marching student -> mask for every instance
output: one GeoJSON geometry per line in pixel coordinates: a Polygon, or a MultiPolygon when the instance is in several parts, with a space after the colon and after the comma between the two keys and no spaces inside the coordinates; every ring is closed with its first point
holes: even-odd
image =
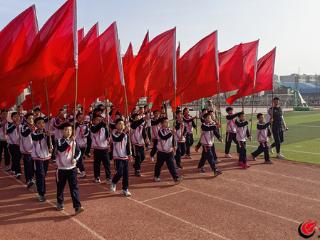
{"type": "MultiPolygon", "coordinates": [[[[91,105],[88,110],[87,116],[86,114],[85,117],[85,122],[89,128],[90,129],[92,121],[93,115],[93,109],[91,105]]],[[[89,133],[87,137],[87,144],[85,152],[85,156],[89,158],[91,157],[90,151],[91,149],[92,140],[90,130],[89,133]]]]}
{"type": "Polygon", "coordinates": [[[134,150],[133,149],[134,154],[135,162],[133,166],[135,170],[135,176],[141,177],[141,164],[145,159],[144,146],[146,142],[148,142],[144,124],[145,124],[145,122],[143,116],[138,114],[133,114],[131,117],[132,120],[131,125],[132,132],[131,135],[131,140],[134,150]]]}
{"type": "Polygon", "coordinates": [[[185,125],[183,120],[182,111],[178,110],[179,111],[176,111],[176,118],[175,133],[175,138],[177,142],[177,148],[175,156],[176,163],[177,167],[181,169],[183,168],[181,164],[181,157],[185,155],[186,151],[186,139],[187,129],[185,125]]]}
{"type": "Polygon", "coordinates": [[[31,156],[34,161],[35,165],[35,169],[36,183],[38,194],[38,198],[39,202],[43,202],[47,200],[45,196],[46,192],[46,183],[45,179],[48,169],[49,159],[51,158],[52,146],[51,139],[48,132],[45,131],[45,119],[42,117],[37,117],[34,121],[36,127],[36,131],[31,134],[33,142],[33,146],[31,156]]]}
{"type": "Polygon", "coordinates": [[[270,164],[273,162],[270,159],[269,152],[269,148],[268,144],[269,138],[271,135],[270,126],[270,122],[267,122],[267,124],[264,120],[264,117],[262,113],[258,113],[257,116],[258,121],[257,126],[257,141],[259,142],[259,146],[257,150],[251,153],[253,160],[256,160],[256,157],[262,153],[263,151],[265,162],[263,163],[270,164]]]}
{"type": "Polygon", "coordinates": [[[118,118],[115,122],[117,128],[112,132],[113,152],[113,158],[115,162],[116,168],[116,172],[112,179],[110,189],[111,193],[116,191],[116,185],[122,176],[122,192],[125,197],[129,197],[132,195],[128,189],[129,181],[129,166],[128,161],[131,160],[130,144],[128,135],[125,131],[125,126],[124,122],[122,118],[118,118]]]}
{"type": "Polygon", "coordinates": [[[173,138],[174,130],[173,133],[169,127],[169,121],[167,117],[163,117],[161,120],[161,127],[158,132],[157,156],[157,160],[155,165],[154,178],[155,181],[158,182],[160,181],[160,177],[161,169],[165,161],[171,175],[173,179],[176,183],[180,182],[182,179],[179,175],[178,177],[174,164],[174,157],[173,138]]]}
{"type": "Polygon", "coordinates": [[[238,154],[239,152],[239,146],[237,141],[236,134],[237,133],[236,128],[235,119],[238,117],[239,113],[237,113],[233,114],[233,108],[231,107],[227,107],[226,110],[227,113],[226,118],[227,125],[226,126],[226,133],[225,152],[225,157],[228,158],[232,158],[232,156],[230,153],[231,144],[233,141],[236,145],[237,151],[238,154]]]}
{"type": "Polygon", "coordinates": [[[239,165],[244,169],[245,169],[251,166],[247,163],[246,148],[246,139],[248,138],[252,139],[251,138],[248,128],[248,121],[245,120],[245,116],[244,112],[240,112],[238,116],[238,119],[236,119],[235,123],[237,127],[236,129],[237,131],[236,136],[239,146],[239,165]]]}
{"type": "Polygon", "coordinates": [[[59,112],[57,116],[53,118],[52,126],[54,131],[53,130],[54,135],[52,143],[53,145],[52,160],[55,161],[55,154],[56,146],[55,148],[56,139],[58,139],[62,137],[62,132],[61,125],[68,120],[65,118],[65,114],[64,109],[59,109],[59,112]]]}
{"type": "Polygon", "coordinates": [[[78,214],[84,211],[84,209],[81,205],[79,194],[79,189],[77,181],[77,162],[81,157],[81,153],[77,143],[74,138],[72,125],[67,122],[62,124],[63,134],[62,138],[57,140],[57,162],[56,160],[57,168],[56,178],[57,190],[57,205],[56,207],[58,211],[64,210],[64,189],[67,182],[68,182],[69,187],[74,209],[75,209],[75,214],[78,214]]]}
{"type": "Polygon", "coordinates": [[[10,157],[8,147],[7,138],[7,134],[6,130],[8,122],[7,119],[8,115],[8,111],[6,109],[2,109],[1,111],[0,120],[0,165],[2,160],[2,155],[4,155],[5,172],[6,170],[8,173],[11,169],[10,162],[10,157]]]}
{"type": "Polygon", "coordinates": [[[109,137],[110,137],[107,125],[100,115],[94,115],[93,118],[92,125],[90,129],[92,136],[92,147],[94,150],[94,174],[95,182],[97,183],[101,183],[100,177],[100,173],[101,161],[105,169],[106,181],[106,183],[110,182],[111,178],[110,164],[109,151],[109,137]]]}
{"type": "Polygon", "coordinates": [[[222,173],[216,166],[215,163],[214,155],[212,145],[213,147],[214,141],[214,136],[216,136],[219,141],[222,142],[221,136],[220,135],[217,130],[217,128],[210,114],[211,113],[207,113],[203,115],[204,121],[201,126],[201,134],[200,141],[203,148],[201,158],[198,164],[198,168],[201,173],[205,173],[204,166],[207,160],[209,164],[215,176],[216,176],[222,173]]]}
{"type": "Polygon", "coordinates": [[[146,131],[147,137],[149,140],[148,144],[147,142],[146,145],[146,151],[150,150],[149,149],[151,136],[151,111],[149,107],[149,105],[145,105],[144,107],[145,119],[146,125],[145,129],[146,131]]]}
{"type": "Polygon", "coordinates": [[[33,143],[31,135],[31,133],[35,131],[34,120],[34,114],[32,113],[27,113],[25,116],[26,122],[22,125],[20,133],[21,134],[20,139],[20,150],[23,156],[24,169],[24,173],[26,182],[28,188],[32,187],[35,183],[33,177],[34,179],[34,162],[31,155],[32,153],[33,143]]]}
{"type": "MultiPolygon", "coordinates": [[[[200,117],[201,124],[205,122],[204,117],[203,119],[204,114],[208,113],[208,110],[205,108],[201,110],[201,113],[199,117],[200,117]]],[[[198,152],[201,146],[201,145],[200,138],[196,146],[195,147],[195,151],[198,152]]]]}
{"type": "Polygon", "coordinates": [[[13,174],[15,175],[17,179],[20,179],[21,175],[21,167],[20,162],[21,158],[20,145],[19,147],[20,141],[20,127],[21,129],[20,120],[20,115],[16,112],[12,112],[11,114],[11,118],[12,122],[8,123],[7,126],[6,133],[7,131],[8,142],[8,146],[9,152],[11,156],[12,164],[11,169],[13,174]]]}
{"type": "Polygon", "coordinates": [[[80,149],[81,155],[77,162],[77,168],[80,172],[80,178],[85,178],[86,176],[86,174],[84,164],[84,156],[87,145],[87,138],[89,134],[89,129],[88,125],[84,122],[84,114],[79,112],[76,116],[76,131],[75,135],[77,144],[80,149]]]}
{"type": "Polygon", "coordinates": [[[151,161],[154,162],[154,157],[157,152],[158,134],[159,128],[160,130],[160,125],[162,118],[161,116],[160,118],[160,114],[159,110],[154,110],[153,113],[153,117],[151,120],[151,136],[153,144],[153,145],[152,149],[150,153],[151,161]]]}
{"type": "Polygon", "coordinates": [[[189,114],[189,110],[187,107],[183,109],[183,120],[185,124],[187,129],[186,140],[186,158],[192,159],[191,158],[191,156],[190,149],[194,142],[193,135],[193,128],[196,128],[196,123],[195,125],[194,119],[197,117],[191,117],[189,114]]]}

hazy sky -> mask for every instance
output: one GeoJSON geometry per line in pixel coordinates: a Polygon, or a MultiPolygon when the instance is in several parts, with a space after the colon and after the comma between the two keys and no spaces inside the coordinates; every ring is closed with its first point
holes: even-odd
{"type": "MultiPolygon", "coordinates": [[[[259,56],[263,55],[277,45],[276,74],[288,74],[296,72],[311,74],[320,73],[320,0],[183,0],[78,0],[78,27],[85,27],[86,32],[96,21],[100,23],[100,33],[115,20],[118,24],[119,34],[123,53],[131,40],[136,52],[147,30],[150,29],[150,38],[172,27],[177,26],[177,38],[181,43],[181,50],[182,54],[203,37],[215,30],[219,32],[219,50],[223,51],[239,43],[260,39],[259,56]]],[[[35,4],[37,12],[39,27],[63,4],[65,0],[0,0],[0,28],[4,27],[9,21],[30,5],[35,4]]]]}

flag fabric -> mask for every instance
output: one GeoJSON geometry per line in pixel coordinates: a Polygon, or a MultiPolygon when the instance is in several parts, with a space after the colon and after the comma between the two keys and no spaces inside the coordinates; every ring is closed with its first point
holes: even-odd
{"type": "Polygon", "coordinates": [[[219,53],[219,81],[220,93],[222,93],[239,89],[239,82],[240,84],[242,79],[243,73],[243,63],[242,44],[239,44],[226,51],[219,53]]]}
{"type": "Polygon", "coordinates": [[[78,41],[79,43],[83,40],[84,36],[84,28],[82,28],[78,30],[78,41]]]}
{"type": "Polygon", "coordinates": [[[235,101],[240,98],[246,96],[245,89],[253,89],[255,84],[257,67],[257,56],[258,50],[259,40],[258,40],[251,42],[243,44],[242,43],[243,64],[243,73],[241,81],[239,84],[239,89],[236,94],[233,95],[226,99],[226,102],[231,105],[235,101]]]}
{"type": "Polygon", "coordinates": [[[178,98],[177,104],[185,103],[193,101],[202,98],[211,96],[217,93],[217,69],[218,65],[216,56],[217,52],[217,31],[212,33],[201,40],[190,49],[178,60],[177,65],[177,94],[178,98]]]}
{"type": "Polygon", "coordinates": [[[95,25],[93,25],[86,35],[83,37],[83,41],[79,42],[79,51],[82,51],[85,47],[89,45],[98,37],[99,33],[99,27],[97,22],[95,25]]]}
{"type": "MultiPolygon", "coordinates": [[[[39,32],[34,40],[28,57],[14,69],[1,78],[3,89],[14,87],[25,88],[31,79],[34,85],[42,84],[44,79],[48,79],[48,83],[56,81],[66,69],[75,65],[77,48],[75,46],[77,38],[76,19],[76,5],[75,0],[68,0],[65,4],[54,13],[44,25],[39,32]]],[[[2,93],[0,89],[0,94],[2,93]]]]}

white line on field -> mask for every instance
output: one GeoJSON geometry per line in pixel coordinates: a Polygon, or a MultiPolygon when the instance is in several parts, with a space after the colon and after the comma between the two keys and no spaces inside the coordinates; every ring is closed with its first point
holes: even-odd
{"type": "Polygon", "coordinates": [[[156,197],[148,199],[142,201],[140,201],[144,203],[150,201],[159,199],[174,195],[184,192],[188,191],[184,189],[183,190],[177,191],[172,193],[166,194],[156,197]]]}
{"type": "MultiPolygon", "coordinates": [[[[100,235],[92,229],[85,224],[80,221],[64,210],[59,212],[63,214],[64,215],[70,217],[70,219],[81,227],[86,230],[93,235],[96,239],[103,240],[107,240],[102,236],[100,235]]],[[[56,206],[52,201],[48,200],[46,200],[46,203],[50,204],[51,206],[56,207],[56,206]]],[[[17,179],[15,178],[13,178],[17,183],[23,186],[25,186],[24,184],[17,179]]],[[[5,174],[9,175],[8,173],[2,170],[5,174]]]]}
{"type": "Polygon", "coordinates": [[[320,128],[320,126],[312,125],[306,125],[302,124],[304,125],[300,124],[298,125],[301,126],[302,126],[314,128],[320,128]]]}

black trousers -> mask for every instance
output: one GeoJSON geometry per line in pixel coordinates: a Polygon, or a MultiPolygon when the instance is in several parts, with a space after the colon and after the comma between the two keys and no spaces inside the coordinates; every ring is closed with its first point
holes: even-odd
{"type": "Polygon", "coordinates": [[[134,154],[135,162],[133,165],[134,169],[137,171],[141,169],[141,164],[145,159],[144,146],[141,146],[133,145],[135,156],[134,154]]]}
{"type": "Polygon", "coordinates": [[[52,147],[53,147],[51,159],[53,159],[53,161],[56,157],[56,150],[57,152],[56,145],[56,140],[54,135],[51,135],[51,139],[52,147]]]}
{"type": "Polygon", "coordinates": [[[81,207],[80,199],[79,194],[79,190],[77,180],[77,170],[78,169],[74,168],[73,169],[67,170],[58,169],[57,172],[56,178],[57,190],[57,203],[63,205],[64,201],[64,190],[66,183],[67,181],[68,183],[73,204],[73,208],[77,208],[81,207]]]}
{"type": "Polygon", "coordinates": [[[186,153],[186,143],[184,142],[178,142],[175,158],[176,162],[177,165],[181,164],[181,157],[185,155],[186,153]]]}
{"type": "Polygon", "coordinates": [[[105,169],[106,180],[111,178],[110,166],[110,163],[109,154],[107,149],[94,149],[94,177],[96,178],[100,177],[100,173],[101,161],[103,165],[105,169]]]}
{"type": "Polygon", "coordinates": [[[44,196],[46,193],[46,183],[45,178],[47,173],[49,160],[48,162],[48,160],[45,161],[41,160],[34,160],[35,166],[35,171],[36,181],[37,191],[40,196],[44,196]]]}
{"type": "Polygon", "coordinates": [[[85,153],[86,154],[88,155],[90,153],[92,142],[91,134],[90,133],[87,137],[87,145],[85,153]]]}
{"type": "Polygon", "coordinates": [[[9,144],[9,150],[11,157],[12,162],[11,169],[16,173],[14,174],[20,173],[21,175],[21,166],[20,161],[22,156],[21,154],[19,145],[11,144],[9,144]]]}
{"type": "Polygon", "coordinates": [[[178,177],[174,164],[173,159],[173,152],[169,153],[162,152],[158,151],[157,154],[157,160],[155,166],[155,171],[154,176],[156,177],[160,177],[161,171],[161,169],[165,161],[171,175],[174,180],[176,180],[178,177]]]}
{"type": "Polygon", "coordinates": [[[264,153],[264,157],[265,161],[270,161],[269,151],[269,147],[267,143],[260,143],[258,149],[255,151],[251,153],[253,157],[257,157],[259,155],[263,152],[264,153]]]}
{"type": "Polygon", "coordinates": [[[231,144],[233,141],[236,145],[237,151],[238,154],[239,152],[239,147],[238,142],[236,138],[236,133],[232,133],[228,132],[226,133],[225,148],[225,154],[229,154],[230,152],[231,144]]]}
{"type": "Polygon", "coordinates": [[[31,156],[31,154],[23,154],[24,169],[24,173],[26,182],[27,183],[33,179],[34,175],[34,162],[31,156]]]}
{"type": "Polygon", "coordinates": [[[189,155],[190,155],[190,149],[194,142],[193,135],[192,133],[187,133],[186,136],[186,154],[189,155]]]}
{"type": "Polygon", "coordinates": [[[79,170],[82,172],[85,171],[84,162],[84,156],[86,148],[85,147],[81,147],[80,149],[81,153],[81,155],[78,161],[77,162],[76,167],[80,169],[79,170]]]}
{"type": "Polygon", "coordinates": [[[114,175],[112,179],[112,183],[117,184],[117,183],[121,178],[122,176],[122,188],[123,190],[127,190],[128,189],[129,181],[129,167],[128,160],[125,160],[115,159],[116,170],[116,174],[114,175]]]}
{"type": "Polygon", "coordinates": [[[282,128],[277,126],[273,126],[272,128],[272,132],[274,140],[274,143],[271,144],[271,148],[276,147],[276,152],[279,154],[280,153],[281,143],[284,141],[283,132],[282,128]]]}
{"type": "Polygon", "coordinates": [[[198,164],[198,168],[200,168],[204,167],[206,161],[208,161],[209,164],[212,170],[215,171],[216,169],[214,158],[214,155],[212,151],[212,146],[203,146],[203,149],[202,154],[200,160],[198,164]]]}
{"type": "Polygon", "coordinates": [[[9,166],[10,164],[10,157],[8,147],[7,141],[0,141],[0,165],[2,160],[2,156],[4,153],[5,166],[9,166]]]}
{"type": "Polygon", "coordinates": [[[239,141],[239,162],[241,162],[245,164],[247,162],[246,151],[246,142],[242,141],[239,141]]]}
{"type": "Polygon", "coordinates": [[[152,140],[153,142],[153,146],[151,151],[150,154],[151,157],[155,157],[153,156],[157,153],[157,149],[158,139],[154,139],[152,140]]]}

